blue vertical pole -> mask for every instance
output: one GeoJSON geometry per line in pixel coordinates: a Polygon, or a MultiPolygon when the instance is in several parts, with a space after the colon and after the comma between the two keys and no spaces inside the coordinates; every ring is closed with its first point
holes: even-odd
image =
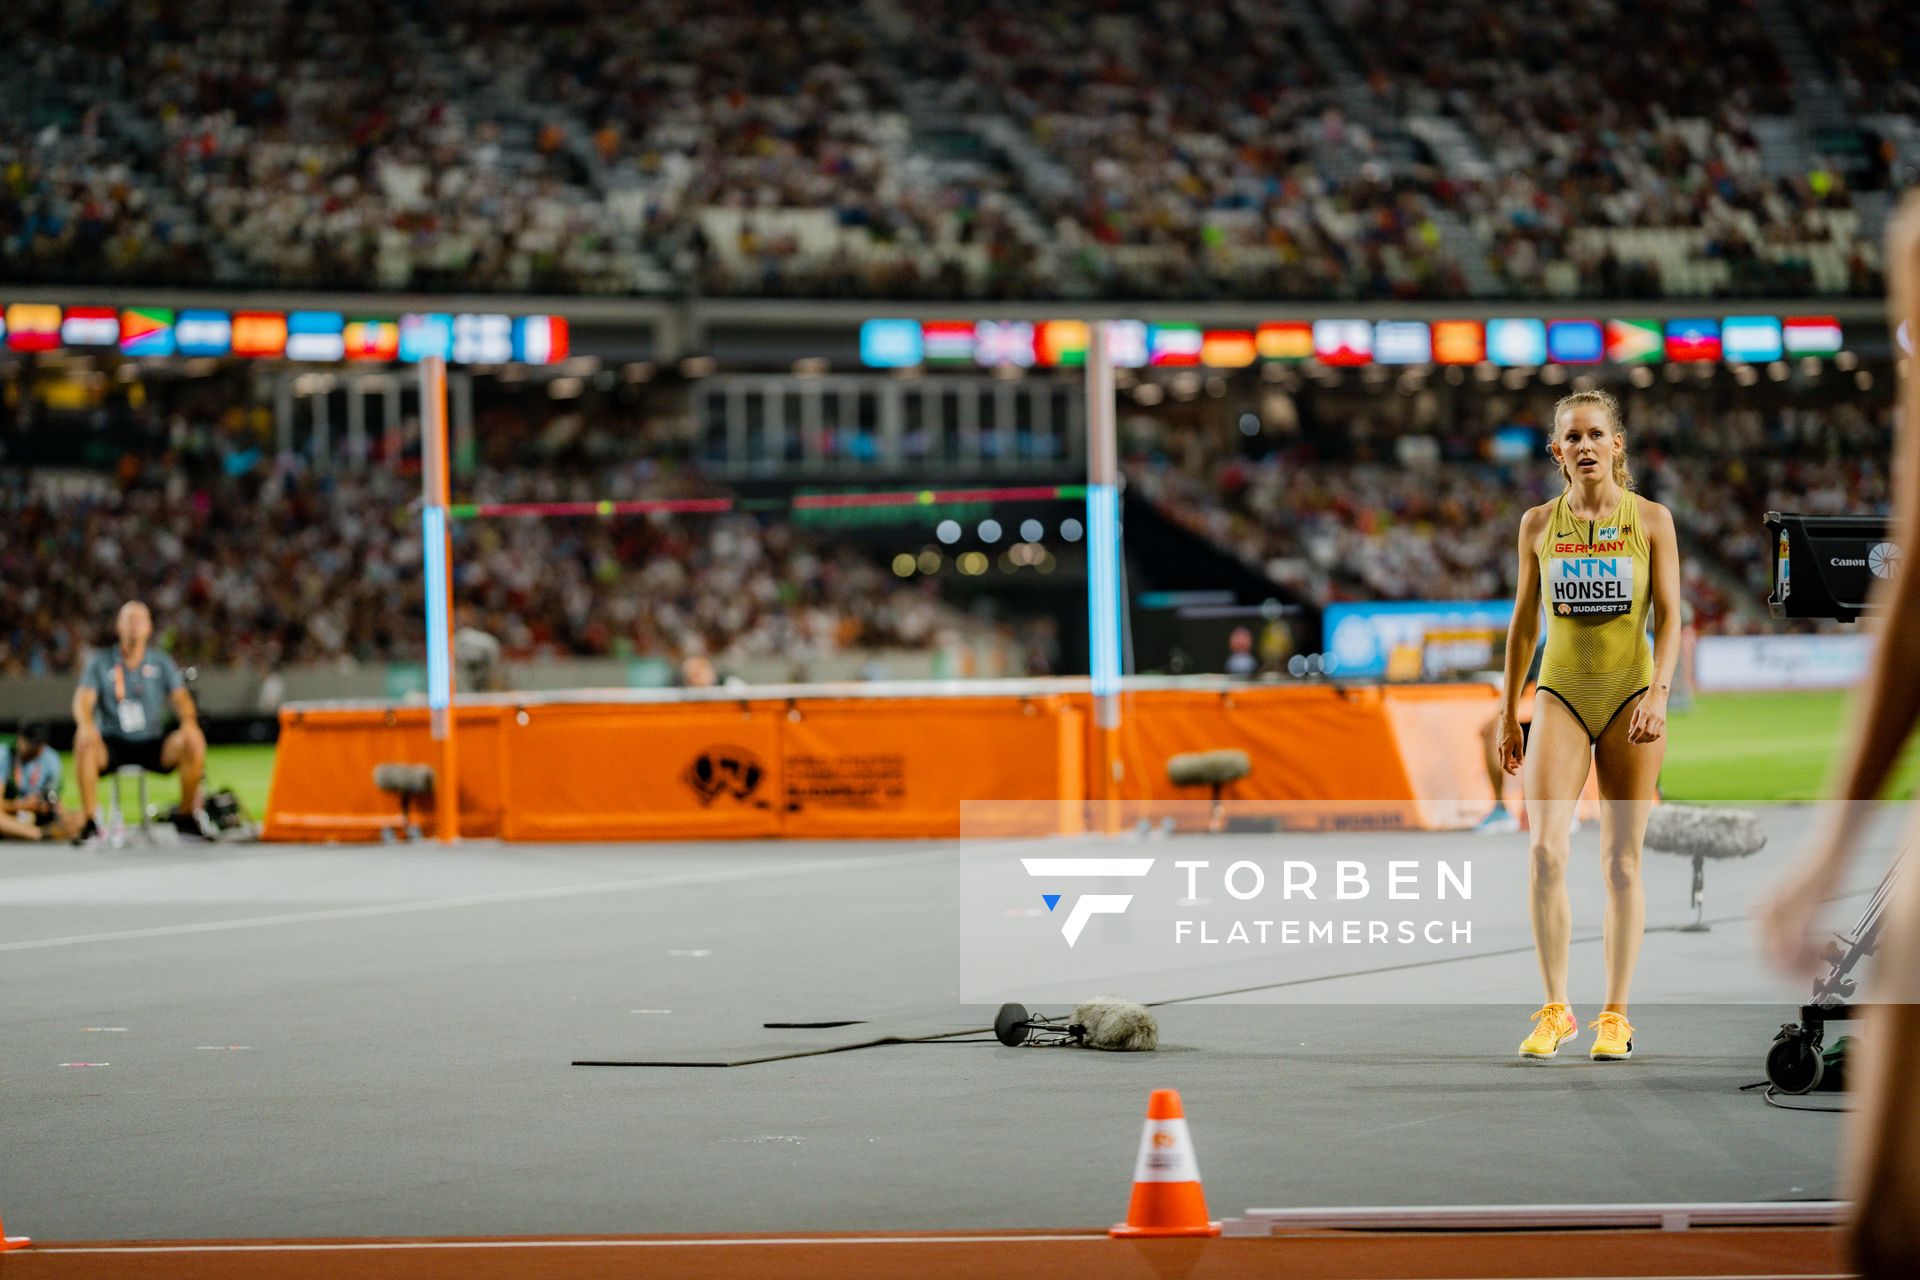
{"type": "Polygon", "coordinates": [[[1122,628],[1121,555],[1116,407],[1110,337],[1106,321],[1091,323],[1085,370],[1088,474],[1086,493],[1090,670],[1098,750],[1094,764],[1090,800],[1105,801],[1096,827],[1115,829],[1122,769],[1117,740],[1121,719],[1122,628]]]}
{"type": "Polygon", "coordinates": [[[458,780],[451,653],[451,591],[447,513],[450,492],[446,364],[440,357],[429,357],[421,362],[421,466],[423,486],[422,519],[428,698],[431,736],[440,750],[435,782],[436,832],[442,843],[458,839],[458,780]]]}

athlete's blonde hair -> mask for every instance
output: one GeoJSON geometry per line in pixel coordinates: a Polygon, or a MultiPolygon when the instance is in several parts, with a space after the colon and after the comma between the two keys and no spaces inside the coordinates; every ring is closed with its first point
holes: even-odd
{"type": "MultiPolygon", "coordinates": [[[[1610,428],[1619,440],[1613,459],[1612,478],[1626,490],[1634,487],[1627,461],[1622,411],[1618,399],[1607,391],[1594,389],[1574,392],[1562,398],[1555,404],[1552,419],[1556,434],[1563,412],[1581,405],[1594,405],[1599,407],[1607,418],[1610,428]]],[[[1563,458],[1558,464],[1569,490],[1573,483],[1571,469],[1563,458]]]]}

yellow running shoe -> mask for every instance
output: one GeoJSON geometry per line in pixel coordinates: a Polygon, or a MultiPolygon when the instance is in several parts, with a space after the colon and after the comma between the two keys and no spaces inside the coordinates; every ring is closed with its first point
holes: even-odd
{"type": "Polygon", "coordinates": [[[1521,1057],[1531,1059],[1550,1059],[1556,1057],[1560,1047],[1577,1037],[1579,1026],[1568,1005],[1559,1003],[1547,1003],[1532,1016],[1535,1026],[1531,1034],[1522,1043],[1518,1051],[1521,1057]]]}
{"type": "Polygon", "coordinates": [[[1597,1033],[1589,1055],[1595,1061],[1629,1060],[1633,1053],[1633,1028],[1624,1015],[1615,1011],[1603,1011],[1589,1026],[1597,1033]]]}

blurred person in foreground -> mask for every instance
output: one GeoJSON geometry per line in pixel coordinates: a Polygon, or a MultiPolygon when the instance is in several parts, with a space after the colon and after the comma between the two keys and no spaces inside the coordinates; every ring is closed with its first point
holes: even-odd
{"type": "MultiPolygon", "coordinates": [[[[1849,1060],[1848,1076],[1857,1098],[1849,1116],[1842,1156],[1843,1193],[1852,1205],[1849,1243],[1854,1264],[1865,1277],[1920,1276],[1920,1110],[1911,1099],[1920,1082],[1920,875],[1908,867],[1891,892],[1881,928],[1856,1066],[1849,1060]]],[[[1920,713],[1920,577],[1909,554],[1898,559],[1892,575],[1874,585],[1876,646],[1871,671],[1850,697],[1846,754],[1821,821],[1797,867],[1762,909],[1763,934],[1775,959],[1809,979],[1823,971],[1827,935],[1818,928],[1823,908],[1840,890],[1857,841],[1872,818],[1868,802],[1878,798],[1920,713]]],[[[1909,360],[1892,463],[1896,486],[1888,540],[1904,545],[1920,522],[1920,380],[1909,360]]],[[[1887,265],[1894,325],[1920,335],[1920,194],[1909,195],[1889,230],[1887,265]]]]}
{"type": "Polygon", "coordinates": [[[21,726],[11,747],[0,743],[0,777],[3,781],[4,798],[0,800],[0,838],[27,840],[60,839],[70,835],[79,822],[62,811],[59,801],[63,774],[59,754],[48,746],[45,726],[29,723],[21,726]]]}
{"type": "Polygon", "coordinates": [[[153,625],[149,609],[143,602],[129,601],[120,608],[116,623],[117,645],[95,653],[85,668],[73,700],[75,768],[80,787],[84,820],[74,838],[77,844],[97,836],[99,777],[134,764],[153,774],[180,773],[181,809],[191,814],[197,832],[210,840],[218,833],[200,803],[207,746],[183,674],[170,655],[149,646],[153,625]],[[165,729],[169,709],[180,724],[169,734],[165,729]]]}

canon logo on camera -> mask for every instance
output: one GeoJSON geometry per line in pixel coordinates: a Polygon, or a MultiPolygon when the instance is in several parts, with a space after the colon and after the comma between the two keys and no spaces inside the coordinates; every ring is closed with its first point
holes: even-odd
{"type": "Polygon", "coordinates": [[[1889,578],[1898,562],[1900,553],[1898,547],[1890,542],[1880,542],[1871,547],[1864,558],[1830,558],[1831,567],[1866,568],[1877,578],[1889,578]]]}

